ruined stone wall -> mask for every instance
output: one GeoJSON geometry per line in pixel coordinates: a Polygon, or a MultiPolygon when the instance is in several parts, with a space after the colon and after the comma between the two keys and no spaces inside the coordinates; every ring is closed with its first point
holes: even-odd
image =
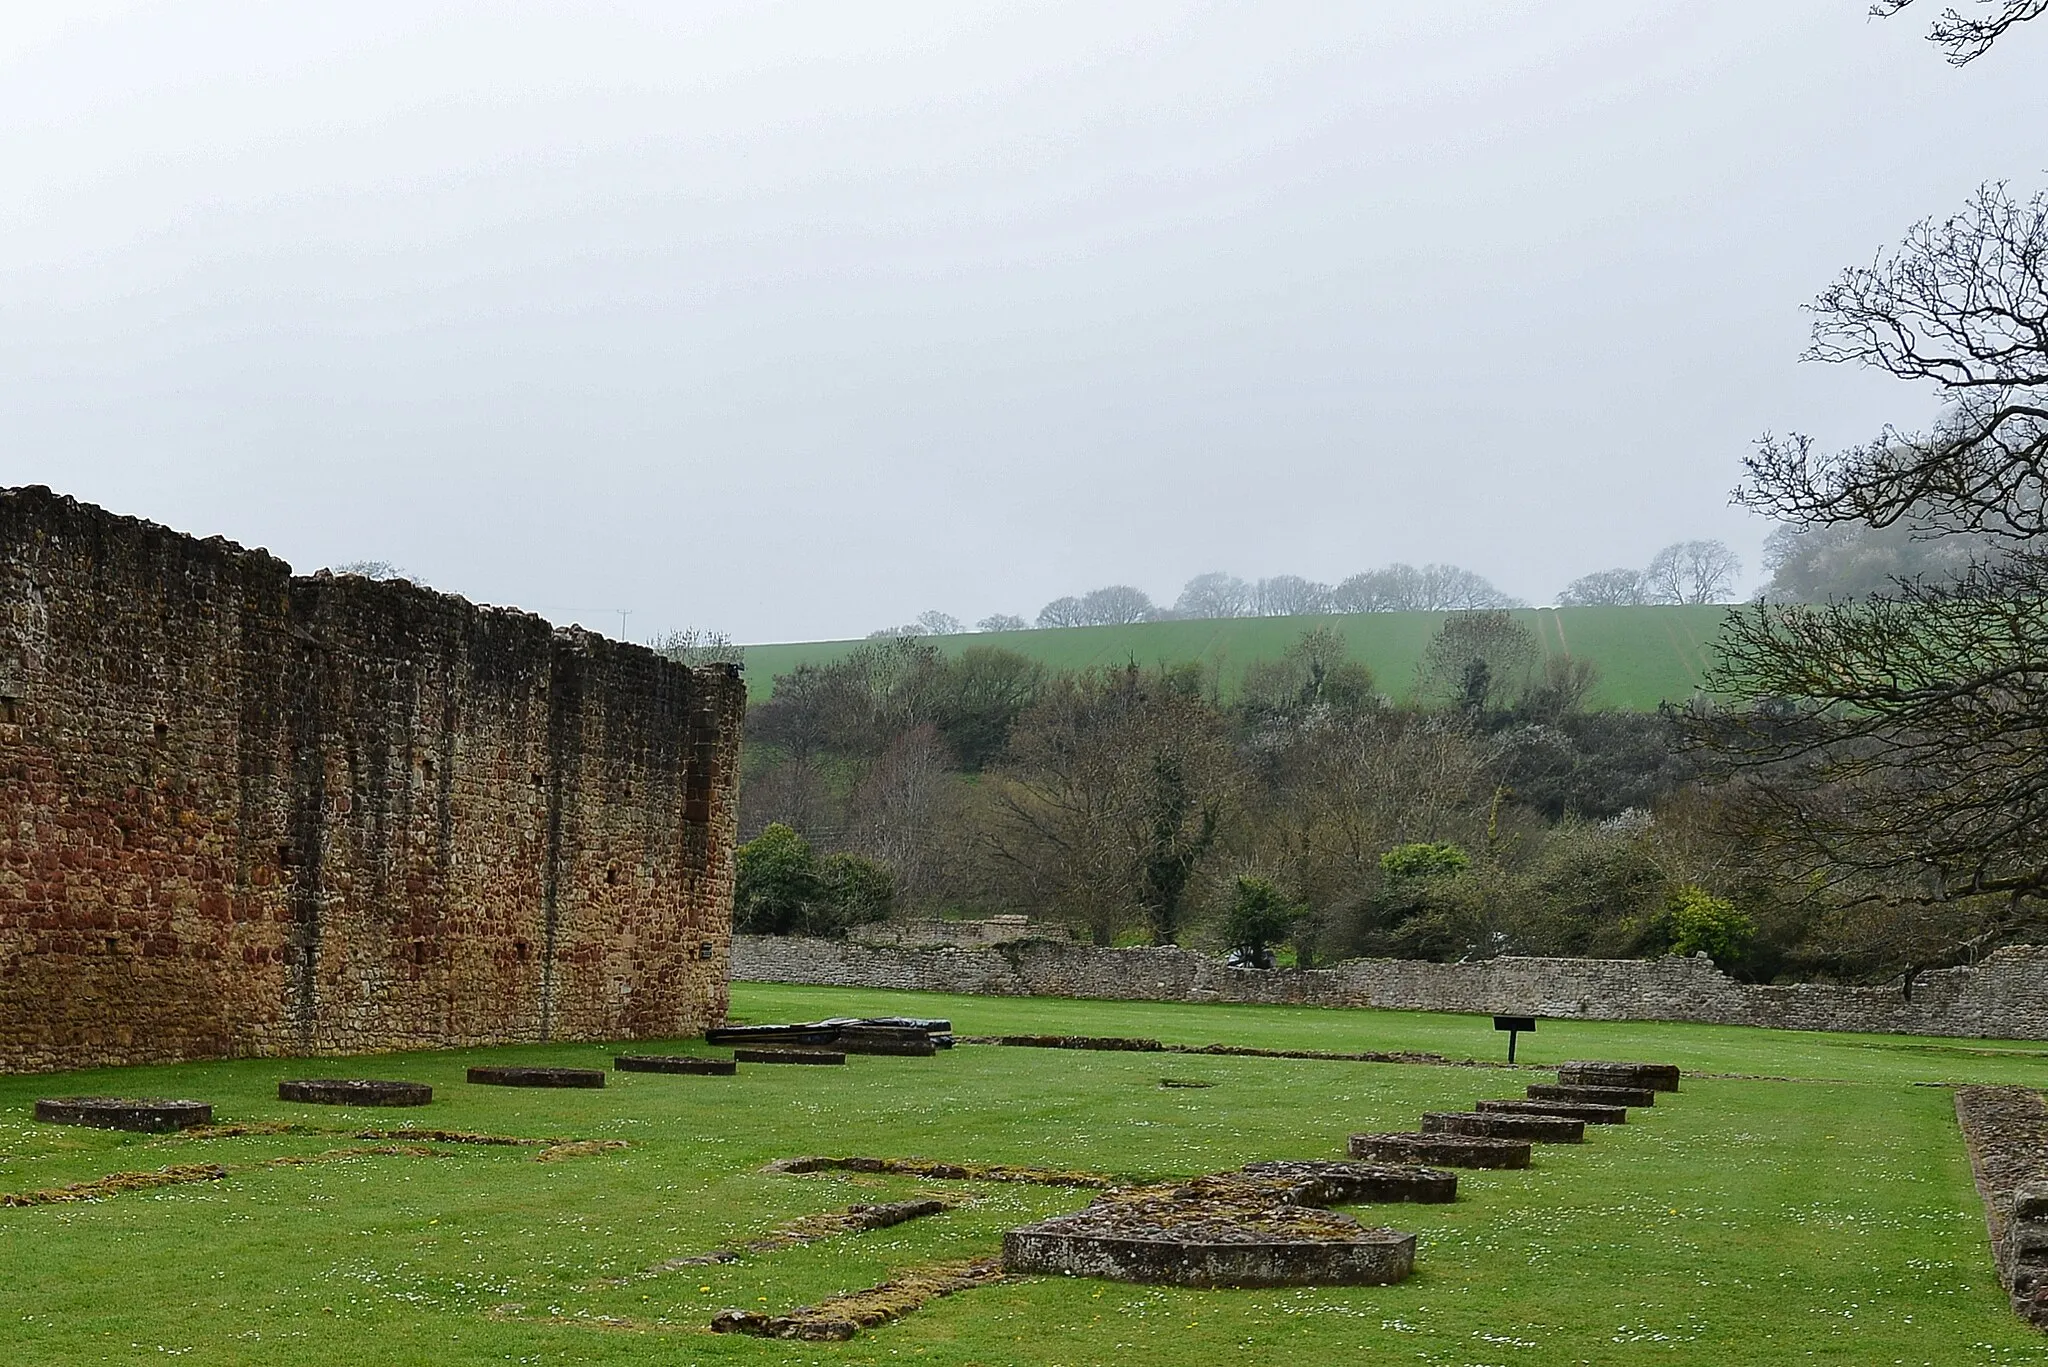
{"type": "Polygon", "coordinates": [[[517,1040],[658,1037],[693,1033],[724,1016],[742,684],[728,666],[692,671],[642,649],[399,582],[293,574],[281,560],[216,539],[203,541],[33,488],[0,491],[0,1071],[202,1057],[352,1052],[517,1040]]]}
{"type": "Polygon", "coordinates": [[[1976,966],[1923,973],[1916,979],[1911,1003],[1898,987],[1756,986],[1737,983],[1703,957],[1626,960],[1503,958],[1462,965],[1400,960],[1354,960],[1321,970],[1264,972],[1229,968],[1212,956],[1175,948],[1106,949],[1072,943],[1029,941],[993,947],[941,948],[888,947],[790,937],[739,936],[734,940],[732,977],[739,980],[999,995],[1037,995],[1119,1000],[1208,1001],[1533,1015],[1566,1019],[1684,1021],[1797,1029],[2048,1040],[2048,947],[2009,947],[1976,966]]]}
{"type": "Polygon", "coordinates": [[[935,947],[948,946],[991,946],[1029,939],[1070,940],[1071,932],[1061,923],[1033,923],[1024,915],[998,915],[983,919],[957,920],[934,918],[895,919],[857,925],[848,930],[848,938],[859,944],[935,947]]]}

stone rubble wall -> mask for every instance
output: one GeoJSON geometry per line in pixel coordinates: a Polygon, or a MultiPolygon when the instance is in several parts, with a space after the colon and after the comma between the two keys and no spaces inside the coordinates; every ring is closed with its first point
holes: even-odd
{"type": "Polygon", "coordinates": [[[1026,939],[1071,939],[1071,933],[1064,925],[1036,923],[1021,915],[1002,915],[979,919],[952,920],[940,918],[895,919],[854,926],[848,933],[848,938],[858,944],[936,947],[951,946],[972,947],[1004,944],[1026,939]]]}
{"type": "Polygon", "coordinates": [[[277,558],[28,489],[0,490],[0,1072],[231,1056],[362,1052],[517,1040],[670,1037],[697,1032],[725,1015],[742,683],[730,667],[690,670],[646,650],[400,582],[293,573],[277,558]]]}
{"type": "Polygon", "coordinates": [[[1565,1019],[1682,1021],[1794,1029],[2048,1040],[2048,947],[2006,947],[1974,966],[1925,972],[1916,978],[1910,1004],[1898,987],[1754,986],[1735,982],[1703,957],[1624,960],[1505,958],[1459,965],[1369,958],[1304,972],[1237,970],[1208,955],[1178,948],[1105,949],[1070,942],[1026,941],[992,947],[910,948],[800,938],[741,935],[733,941],[732,975],[735,980],[995,995],[1054,996],[1095,999],[1286,1004],[1540,1016],[1565,1019]]]}

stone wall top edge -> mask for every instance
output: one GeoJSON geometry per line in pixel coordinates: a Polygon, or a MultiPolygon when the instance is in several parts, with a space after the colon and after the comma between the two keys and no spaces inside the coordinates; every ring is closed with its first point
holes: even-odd
{"type": "Polygon", "coordinates": [[[523,608],[476,603],[463,596],[404,579],[379,580],[322,569],[309,574],[296,574],[288,563],[265,548],[250,548],[220,535],[202,538],[144,518],[116,512],[38,484],[0,488],[0,521],[9,513],[28,525],[70,522],[93,524],[107,533],[176,546],[230,563],[242,563],[259,574],[284,575],[292,591],[325,600],[331,593],[358,599],[373,608],[389,609],[404,603],[442,614],[452,621],[468,620],[482,626],[502,624],[589,656],[631,660],[713,685],[741,678],[738,665],[716,664],[694,667],[677,662],[646,646],[615,640],[576,624],[559,625],[523,608]]]}

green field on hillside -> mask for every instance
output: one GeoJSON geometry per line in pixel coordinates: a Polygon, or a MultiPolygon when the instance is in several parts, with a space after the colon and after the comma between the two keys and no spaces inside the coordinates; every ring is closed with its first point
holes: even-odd
{"type": "MultiPolygon", "coordinates": [[[[1945,1086],[1957,1080],[2048,1083],[2048,1045],[1549,1020],[1521,1046],[1531,1062],[1586,1056],[1667,1059],[1693,1070],[1680,1091],[1575,1145],[1544,1145],[1528,1171],[1463,1172],[1453,1204],[1350,1207],[1352,1215],[1419,1235],[1415,1276],[1398,1286],[1201,1291],[1062,1277],[1020,1277],[939,1300],[843,1344],[781,1342],[708,1332],[722,1307],[781,1311],[942,1261],[992,1255],[1005,1228],[1082,1207],[1088,1191],[844,1172],[797,1176],[762,1171],[773,1158],[818,1153],[1064,1167],[1139,1178],[1185,1177],[1267,1158],[1341,1157],[1348,1132],[1414,1128],[1420,1113],[1517,1093],[1535,1070],[962,1046],[931,1059],[854,1057],[844,1068],[747,1067],[727,1078],[612,1073],[604,1090],[544,1091],[466,1085],[463,1067],[484,1061],[606,1066],[612,1050],[598,1045],[524,1046],[340,1060],[240,1060],[0,1078],[0,1362],[30,1364],[199,1362],[224,1367],[476,1367],[498,1363],[1147,1364],[1392,1362],[1499,1367],[1643,1364],[2048,1364],[2048,1339],[2011,1316],[1993,1273],[1983,1216],[1945,1086]],[[211,1137],[137,1136],[33,1123],[38,1095],[189,1095],[214,1102],[221,1127],[211,1137]],[[883,1230],[705,1259],[803,1217],[930,1194],[953,1208],[883,1230]],[[437,1088],[425,1110],[350,1110],[279,1103],[280,1077],[410,1077],[437,1088]],[[214,1178],[53,1204],[16,1204],[64,1184],[202,1163],[220,1166],[214,1178]],[[454,1141],[463,1134],[601,1141],[566,1149],[454,1141]]],[[[949,1016],[960,1031],[1115,1034],[1284,1048],[1432,1050],[1496,1060],[1502,1044],[1484,1017],[1349,1010],[977,998],[735,983],[734,1015],[758,1021],[901,1012],[949,1016]]],[[[700,1040],[637,1049],[705,1052],[700,1040]]]]}
{"type": "MultiPolygon", "coordinates": [[[[1016,650],[1057,669],[1078,669],[1135,662],[1146,667],[1197,660],[1216,670],[1226,698],[1232,694],[1247,663],[1283,655],[1307,630],[1327,626],[1343,634],[1356,657],[1371,669],[1381,691],[1400,700],[1411,695],[1424,648],[1448,615],[1441,613],[1377,613],[1340,615],[1155,622],[1130,625],[969,634],[928,638],[950,656],[977,645],[1016,650]]],[[[1690,697],[1702,679],[1726,607],[1706,606],[1600,607],[1519,610],[1513,615],[1531,627],[1548,655],[1564,653],[1593,661],[1600,674],[1591,702],[1596,706],[1644,710],[1690,697]]],[[[768,697],[774,676],[805,662],[821,663],[840,658],[861,641],[748,645],[745,660],[751,699],[768,697]]]]}

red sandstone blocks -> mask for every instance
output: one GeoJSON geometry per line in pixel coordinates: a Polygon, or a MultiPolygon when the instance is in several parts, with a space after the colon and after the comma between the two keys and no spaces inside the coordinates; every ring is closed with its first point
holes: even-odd
{"type": "Polygon", "coordinates": [[[728,671],[686,671],[641,651],[398,584],[294,579],[279,561],[31,491],[0,491],[0,598],[32,573],[48,611],[20,714],[31,721],[0,774],[0,869],[21,870],[21,887],[0,886],[0,963],[23,963],[0,978],[0,1068],[73,1066],[223,1054],[279,1054],[456,1044],[507,1037],[600,1038],[691,1034],[722,1016],[736,756],[744,690],[728,671]],[[119,672],[122,660],[165,660],[221,689],[170,688],[165,671],[119,672]],[[710,960],[686,952],[666,928],[684,923],[720,948],[710,960]],[[701,820],[693,832],[676,829],[687,798],[701,820]]]}

